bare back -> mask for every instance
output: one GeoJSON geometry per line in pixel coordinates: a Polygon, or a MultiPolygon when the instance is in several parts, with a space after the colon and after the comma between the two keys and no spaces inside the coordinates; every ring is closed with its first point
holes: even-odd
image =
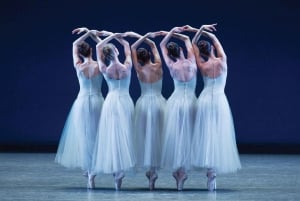
{"type": "Polygon", "coordinates": [[[210,58],[205,62],[201,63],[201,65],[199,65],[199,69],[202,75],[211,78],[215,78],[219,77],[222,73],[223,72],[227,70],[227,66],[226,62],[219,58],[213,57],[214,58],[210,58]]]}
{"type": "Polygon", "coordinates": [[[140,81],[146,83],[152,83],[156,82],[161,79],[163,74],[162,67],[160,63],[149,63],[142,66],[138,66],[140,67],[136,68],[137,76],[140,81]]]}
{"type": "Polygon", "coordinates": [[[197,72],[197,68],[196,63],[191,61],[188,59],[179,59],[171,65],[169,66],[171,76],[175,79],[185,82],[185,81],[189,81],[195,76],[197,72]]]}
{"type": "Polygon", "coordinates": [[[80,71],[82,71],[85,77],[90,79],[91,78],[92,78],[100,74],[100,72],[99,67],[97,62],[93,60],[90,61],[81,63],[79,63],[74,67],[76,68],[80,71]]]}
{"type": "Polygon", "coordinates": [[[106,73],[109,78],[117,80],[120,80],[130,75],[130,72],[131,68],[128,68],[123,64],[119,62],[115,63],[113,63],[108,66],[103,73],[106,73]]]}

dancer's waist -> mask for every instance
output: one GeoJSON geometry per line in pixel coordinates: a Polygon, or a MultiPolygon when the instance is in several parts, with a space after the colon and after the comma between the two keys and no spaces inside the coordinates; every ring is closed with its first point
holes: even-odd
{"type": "Polygon", "coordinates": [[[95,95],[100,96],[102,96],[102,93],[99,91],[81,91],[83,90],[79,91],[77,98],[78,97],[91,96],[95,95]]]}

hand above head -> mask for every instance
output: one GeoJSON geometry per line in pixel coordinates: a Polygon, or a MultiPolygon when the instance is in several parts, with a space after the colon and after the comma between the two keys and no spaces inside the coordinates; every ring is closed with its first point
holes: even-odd
{"type": "Polygon", "coordinates": [[[182,26],[185,32],[186,31],[197,32],[198,30],[198,29],[193,27],[189,25],[185,25],[183,26],[182,26]]]}
{"type": "Polygon", "coordinates": [[[185,25],[181,27],[184,29],[188,29],[193,28],[189,25],[185,25]]]}
{"type": "Polygon", "coordinates": [[[82,28],[77,28],[72,31],[72,34],[79,34],[83,32],[87,32],[90,30],[85,27],[80,27],[82,28]]]}
{"type": "Polygon", "coordinates": [[[115,37],[120,39],[126,36],[126,33],[114,33],[114,35],[115,37]]]}
{"type": "Polygon", "coordinates": [[[184,28],[182,27],[176,27],[172,28],[170,32],[173,32],[180,33],[184,31],[184,28]]]}
{"type": "Polygon", "coordinates": [[[216,35],[210,32],[204,31],[203,30],[202,34],[207,37],[212,37],[216,35]]]}
{"type": "Polygon", "coordinates": [[[200,29],[213,32],[214,31],[216,31],[215,25],[216,27],[217,23],[213,24],[207,25],[202,25],[200,28],[200,29]]]}
{"type": "Polygon", "coordinates": [[[97,36],[99,31],[97,30],[90,30],[90,33],[97,36]]]}
{"type": "Polygon", "coordinates": [[[145,37],[153,38],[157,36],[157,33],[155,32],[149,32],[145,34],[145,37]]]}
{"type": "Polygon", "coordinates": [[[148,37],[153,38],[157,37],[158,36],[163,36],[167,35],[168,32],[166,31],[159,31],[155,32],[150,32],[146,34],[149,34],[148,37]]]}
{"type": "Polygon", "coordinates": [[[96,30],[91,30],[91,33],[98,36],[109,36],[113,34],[114,33],[104,30],[100,31],[96,30]]]}
{"type": "Polygon", "coordinates": [[[140,38],[141,36],[141,35],[135,32],[131,31],[126,31],[123,35],[123,37],[135,37],[140,38]]]}

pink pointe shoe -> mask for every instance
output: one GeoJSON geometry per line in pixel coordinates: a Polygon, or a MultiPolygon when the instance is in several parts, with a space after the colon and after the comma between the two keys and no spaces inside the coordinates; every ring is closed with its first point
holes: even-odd
{"type": "Polygon", "coordinates": [[[207,187],[208,191],[212,191],[211,192],[215,190],[216,190],[216,174],[211,172],[208,172],[207,175],[207,187]]]}
{"type": "Polygon", "coordinates": [[[122,172],[114,174],[113,175],[115,179],[115,188],[116,190],[120,190],[121,189],[122,181],[122,180],[125,176],[126,175],[122,172]]]}
{"type": "Polygon", "coordinates": [[[154,190],[155,188],[155,182],[158,177],[158,175],[154,172],[152,172],[148,171],[147,173],[146,171],[146,176],[149,180],[149,188],[150,190],[154,190]]]}
{"type": "Polygon", "coordinates": [[[174,171],[173,176],[176,180],[177,189],[178,191],[182,191],[183,189],[184,183],[187,179],[188,177],[185,173],[175,172],[174,171]]]}

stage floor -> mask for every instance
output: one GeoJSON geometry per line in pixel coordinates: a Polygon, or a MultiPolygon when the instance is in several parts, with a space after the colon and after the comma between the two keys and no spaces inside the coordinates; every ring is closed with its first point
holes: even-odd
{"type": "Polygon", "coordinates": [[[127,175],[124,179],[121,191],[114,191],[113,177],[109,175],[96,176],[96,190],[86,190],[86,178],[82,176],[81,169],[69,170],[55,163],[54,162],[55,153],[0,153],[0,201],[8,201],[100,201],[111,200],[134,201],[163,200],[183,201],[196,200],[202,201],[209,200],[226,200],[230,201],[241,200],[266,201],[285,200],[300,200],[300,155],[249,155],[241,154],[242,169],[238,172],[234,174],[222,175],[217,176],[217,191],[212,193],[206,191],[206,182],[205,171],[189,172],[189,178],[185,183],[183,191],[178,192],[175,187],[175,182],[170,172],[162,171],[159,172],[159,177],[156,183],[156,190],[152,191],[148,191],[148,181],[145,176],[145,172],[139,172],[135,175],[127,175]]]}

